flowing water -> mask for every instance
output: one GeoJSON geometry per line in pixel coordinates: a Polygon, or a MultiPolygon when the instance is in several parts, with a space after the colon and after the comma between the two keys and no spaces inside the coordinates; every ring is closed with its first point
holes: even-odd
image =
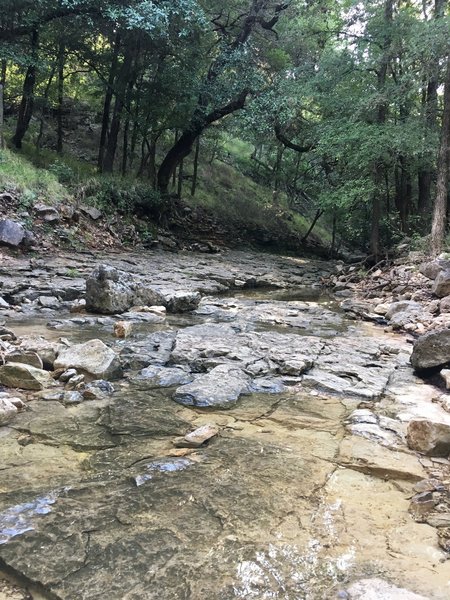
{"type": "MultiPolygon", "coordinates": [[[[346,591],[354,580],[378,577],[434,600],[450,598],[450,566],[436,542],[436,529],[413,520],[407,511],[414,481],[427,476],[419,460],[404,447],[389,448],[361,435],[351,435],[345,421],[354,409],[371,403],[355,393],[324,393],[323,388],[293,382],[280,393],[255,393],[243,396],[230,408],[201,409],[183,406],[172,401],[173,387],[165,388],[140,380],[129,370],[111,397],[66,406],[56,399],[35,397],[9,428],[0,429],[0,555],[3,567],[37,598],[73,600],[251,600],[323,600],[350,597],[346,591]],[[201,448],[182,453],[174,449],[173,440],[208,422],[219,426],[220,434],[201,448]],[[412,464],[394,469],[391,463],[404,460],[412,464]]],[[[164,324],[135,326],[133,339],[113,342],[110,319],[69,322],[64,314],[49,329],[43,317],[7,323],[17,334],[40,333],[52,341],[64,336],[74,343],[98,337],[124,351],[128,345],[144,344],[150,334],[169,333],[203,323],[230,322],[229,312],[259,306],[276,315],[282,302],[307,301],[312,311],[307,326],[264,317],[253,323],[252,331],[319,336],[325,340],[343,336],[350,343],[397,344],[403,353],[404,344],[378,328],[346,321],[314,288],[288,293],[258,291],[227,297],[218,312],[208,308],[195,315],[171,316],[164,324]],[[319,326],[321,311],[327,311],[324,327],[319,326]]],[[[296,339],[287,337],[287,346],[296,339]]]]}

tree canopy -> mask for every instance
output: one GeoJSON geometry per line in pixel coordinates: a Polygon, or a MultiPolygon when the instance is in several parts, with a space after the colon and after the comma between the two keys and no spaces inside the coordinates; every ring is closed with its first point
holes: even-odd
{"type": "Polygon", "coordinates": [[[275,204],[282,195],[295,210],[326,219],[334,233],[378,256],[402,235],[429,234],[434,210],[433,252],[442,250],[446,229],[449,160],[448,103],[449,21],[447,0],[314,0],[233,0],[228,2],[185,0],[4,0],[0,20],[1,83],[4,89],[4,110],[11,133],[11,143],[20,150],[24,140],[32,140],[38,148],[46,144],[61,153],[69,151],[63,120],[69,105],[88,105],[95,116],[90,160],[102,172],[115,172],[144,180],[169,203],[171,193],[183,193],[173,187],[177,172],[182,185],[187,160],[196,178],[200,139],[205,142],[224,133],[242,141],[248,149],[238,166],[247,175],[271,188],[275,204]],[[53,137],[44,132],[45,114],[53,114],[55,121],[53,137]]]}

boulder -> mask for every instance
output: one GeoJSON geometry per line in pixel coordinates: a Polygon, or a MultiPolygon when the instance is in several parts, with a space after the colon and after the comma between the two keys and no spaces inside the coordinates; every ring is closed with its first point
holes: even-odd
{"type": "Polygon", "coordinates": [[[185,291],[179,290],[170,293],[166,298],[166,305],[169,311],[175,313],[192,311],[196,309],[200,303],[201,297],[200,293],[195,291],[185,291]]]}
{"type": "Polygon", "coordinates": [[[94,339],[84,343],[74,345],[60,352],[54,364],[55,369],[68,369],[73,368],[89,377],[97,379],[107,379],[120,377],[121,373],[121,369],[120,362],[115,352],[98,339],[94,339]]]}
{"type": "Polygon", "coordinates": [[[23,242],[26,232],[24,228],[21,224],[11,220],[8,219],[0,221],[0,243],[8,246],[15,247],[19,246],[23,242]]]}
{"type": "Polygon", "coordinates": [[[18,349],[19,352],[26,351],[35,352],[42,361],[45,368],[52,369],[55,359],[60,351],[67,347],[64,344],[56,342],[47,341],[43,336],[35,335],[22,336],[20,340],[20,345],[18,349]]]}
{"type": "Polygon", "coordinates": [[[446,365],[450,360],[450,328],[438,331],[428,333],[422,336],[415,342],[411,358],[411,363],[414,369],[419,371],[446,365]]]}
{"type": "Polygon", "coordinates": [[[197,376],[193,382],[182,386],[177,389],[174,395],[174,400],[179,403],[187,406],[208,407],[226,407],[235,404],[241,395],[249,392],[249,388],[250,378],[240,369],[236,367],[228,365],[219,365],[213,369],[208,373],[197,376]]]}
{"type": "Polygon", "coordinates": [[[43,369],[43,362],[39,355],[35,352],[27,350],[21,350],[19,349],[7,354],[5,358],[9,363],[13,362],[17,363],[27,364],[34,367],[38,369],[43,369]]]}
{"type": "Polygon", "coordinates": [[[450,269],[448,269],[439,272],[433,284],[432,289],[433,294],[434,294],[440,298],[450,295],[450,269]]]}
{"type": "Polygon", "coordinates": [[[21,363],[8,363],[0,367],[0,383],[8,387],[29,390],[41,390],[54,384],[54,381],[50,373],[44,370],[36,368],[30,365],[21,363]]]}
{"type": "Polygon", "coordinates": [[[450,455],[450,419],[446,422],[431,421],[427,419],[413,419],[408,423],[407,432],[407,443],[410,448],[419,452],[432,456],[442,456],[446,457],[450,455]]]}
{"type": "Polygon", "coordinates": [[[420,264],[419,270],[424,276],[431,280],[435,280],[438,275],[441,271],[450,269],[450,261],[443,259],[437,258],[428,262],[420,264]]]}
{"type": "Polygon", "coordinates": [[[147,285],[143,279],[112,267],[105,265],[100,265],[90,274],[86,281],[86,309],[95,312],[103,314],[114,314],[123,313],[133,306],[139,304],[151,305],[162,304],[164,300],[161,294],[147,285]]]}
{"type": "Polygon", "coordinates": [[[423,319],[424,313],[423,308],[420,303],[412,301],[398,301],[390,304],[385,316],[385,317],[394,328],[401,328],[408,324],[417,322],[422,317],[423,319]]]}

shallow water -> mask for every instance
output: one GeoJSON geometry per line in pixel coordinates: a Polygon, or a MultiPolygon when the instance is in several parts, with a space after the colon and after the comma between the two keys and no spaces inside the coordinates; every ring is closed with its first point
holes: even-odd
{"type": "MultiPolygon", "coordinates": [[[[0,482],[0,558],[23,583],[38,582],[42,597],[70,600],[179,600],[248,600],[326,600],[341,597],[351,582],[365,576],[379,576],[431,599],[442,600],[450,598],[450,573],[432,527],[414,522],[408,513],[413,477],[377,472],[357,457],[375,448],[374,442],[347,432],[345,419],[363,400],[354,396],[324,395],[314,387],[294,386],[280,394],[246,394],[230,409],[202,409],[184,407],[172,401],[173,389],[140,384],[128,377],[117,384],[113,398],[68,407],[54,401],[34,399],[0,439],[3,459],[0,482]],[[175,457],[173,440],[208,422],[220,426],[220,434],[203,447],[175,457]],[[350,446],[357,460],[343,459],[343,442],[350,446]]],[[[221,315],[170,316],[164,324],[136,324],[131,340],[115,342],[108,319],[104,324],[63,323],[58,329],[47,329],[43,317],[8,324],[19,335],[34,333],[55,341],[62,336],[75,343],[97,337],[120,348],[146,339],[150,333],[175,330],[204,322],[221,322],[221,315]]],[[[271,303],[301,301],[339,313],[313,290],[289,292],[253,290],[235,294],[236,302],[255,300],[271,303]]],[[[353,329],[349,335],[391,344],[393,338],[374,326],[355,326],[344,320],[331,335],[353,329]]],[[[300,326],[263,322],[250,323],[251,329],[305,334],[300,326]]],[[[324,331],[313,324],[305,332],[323,337],[324,331]]],[[[62,321],[70,315],[57,315],[62,321]]]]}

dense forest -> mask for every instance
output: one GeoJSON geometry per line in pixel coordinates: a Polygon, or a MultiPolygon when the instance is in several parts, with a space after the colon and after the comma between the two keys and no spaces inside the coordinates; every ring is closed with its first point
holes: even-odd
{"type": "MultiPolygon", "coordinates": [[[[0,40],[2,111],[2,143],[34,157],[52,150],[53,169],[63,178],[70,155],[87,164],[102,177],[139,181],[147,190],[145,202],[166,211],[178,196],[195,196],[203,172],[198,165],[220,160],[270,191],[263,201],[305,216],[309,225],[306,236],[319,220],[330,233],[330,245],[333,251],[337,237],[378,257],[400,240],[409,239],[438,254],[445,248],[449,161],[450,111],[450,42],[447,0],[285,0],[232,0],[228,2],[179,0],[2,0],[0,40]]],[[[230,181],[235,197],[246,192],[230,181]]]]}

